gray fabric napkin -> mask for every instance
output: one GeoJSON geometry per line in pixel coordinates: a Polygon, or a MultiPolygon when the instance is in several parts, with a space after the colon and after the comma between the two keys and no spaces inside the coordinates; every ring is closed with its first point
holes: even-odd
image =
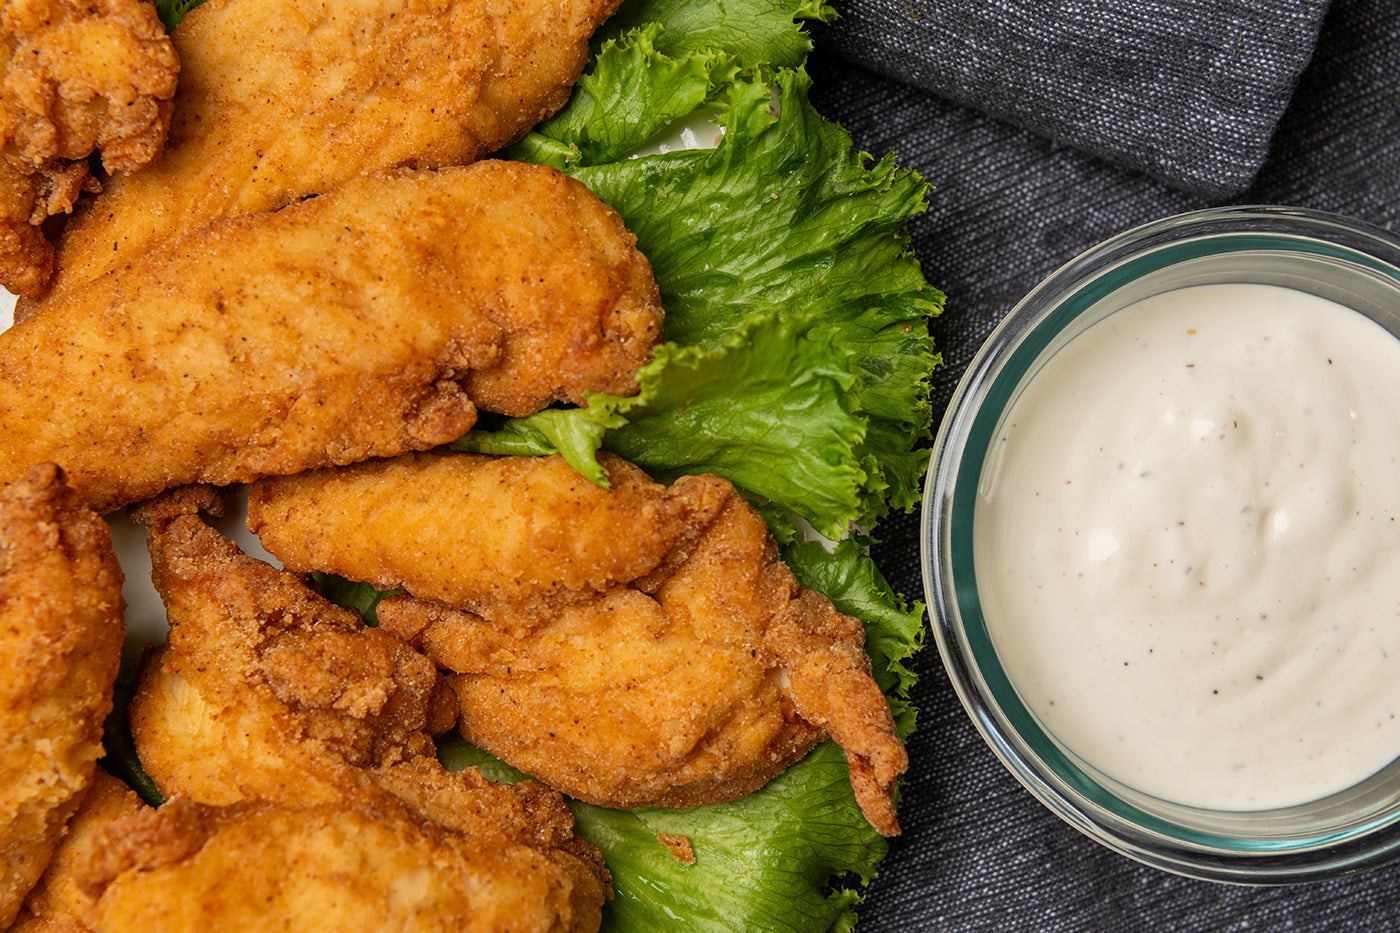
{"type": "Polygon", "coordinates": [[[1278,122],[1313,51],[1329,0],[846,0],[838,5],[840,17],[828,31],[827,43],[842,56],[878,72],[1199,195],[1225,198],[1248,188],[1265,160],[1278,122]]]}

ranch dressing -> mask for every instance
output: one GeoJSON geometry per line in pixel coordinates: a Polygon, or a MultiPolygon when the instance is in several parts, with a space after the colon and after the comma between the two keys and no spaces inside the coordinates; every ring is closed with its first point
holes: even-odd
{"type": "Polygon", "coordinates": [[[1261,284],[1189,286],[1117,311],[1069,343],[1035,375],[1004,419],[981,479],[973,531],[977,586],[989,632],[1010,679],[1028,707],[1066,748],[1123,784],[1177,803],[1227,810],[1254,810],[1312,801],[1368,777],[1400,755],[1400,343],[1356,311],[1304,292],[1261,284]]]}

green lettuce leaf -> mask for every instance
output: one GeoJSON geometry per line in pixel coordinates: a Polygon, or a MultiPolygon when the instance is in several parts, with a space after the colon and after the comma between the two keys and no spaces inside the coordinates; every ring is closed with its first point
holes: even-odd
{"type": "Polygon", "coordinates": [[[718,50],[732,56],[744,68],[788,68],[801,66],[812,46],[810,38],[801,25],[802,21],[829,21],[835,17],[835,10],[822,0],[632,0],[624,4],[603,26],[596,38],[605,40],[654,24],[661,26],[660,51],[673,57],[701,55],[718,50]]]}
{"type": "Polygon", "coordinates": [[[398,591],[382,591],[367,583],[352,581],[331,573],[315,572],[310,574],[312,587],[325,598],[357,613],[365,624],[374,627],[378,626],[377,606],[384,599],[398,591]]]}
{"type": "Polygon", "coordinates": [[[119,671],[114,683],[113,707],[105,719],[103,729],[103,754],[98,764],[109,774],[123,781],[137,793],[146,804],[157,806],[164,802],[164,797],[141,765],[129,725],[129,708],[139,680],[139,652],[124,652],[119,671]]]}
{"type": "MultiPolygon", "coordinates": [[[[807,98],[808,79],[800,69],[767,79],[737,78],[720,113],[725,135],[719,147],[595,165],[564,166],[621,214],[652,264],[667,315],[664,337],[684,350],[662,348],[637,400],[591,399],[587,409],[543,418],[577,420],[569,447],[556,447],[589,476],[599,473],[581,439],[599,436],[601,445],[663,476],[712,471],[730,479],[752,499],[792,511],[834,539],[853,521],[871,525],[892,508],[910,510],[918,503],[931,421],[926,379],[938,360],[928,337],[927,318],[941,309],[943,296],[926,284],[907,247],[903,224],[924,205],[926,184],[886,160],[873,167],[852,149],[849,135],[814,112],[807,98]]],[[[499,441],[469,435],[462,448],[502,453],[524,433],[540,444],[514,452],[550,453],[549,433],[527,424],[499,441]]]]}
{"type": "Polygon", "coordinates": [[[736,337],[730,345],[713,351],[663,344],[655,361],[641,373],[642,393],[633,397],[594,396],[587,409],[555,410],[507,422],[498,432],[472,432],[450,446],[463,451],[494,454],[563,454],[582,474],[598,480],[602,472],[595,458],[598,437],[607,449],[648,470],[654,476],[668,479],[684,473],[713,472],[725,476],[752,499],[776,502],[807,519],[825,535],[835,538],[844,534],[846,522],[859,511],[865,475],[856,452],[864,440],[865,422],[849,410],[851,376],[826,329],[813,328],[796,335],[788,322],[769,320],[736,337]],[[733,386],[743,385],[744,393],[736,395],[733,386]]]}
{"type": "Polygon", "coordinates": [[[503,154],[507,158],[562,167],[569,164],[590,165],[614,161],[645,146],[676,123],[723,100],[739,73],[801,66],[812,45],[800,24],[801,20],[830,20],[835,14],[822,0],[804,0],[800,3],[772,0],[697,3],[692,0],[636,0],[626,4],[594,35],[594,54],[567,106],[503,154]]]}
{"type": "Polygon", "coordinates": [[[500,456],[542,456],[558,453],[582,475],[598,485],[609,486],[608,477],[596,458],[605,430],[625,423],[624,419],[608,406],[607,400],[612,399],[622,405],[631,404],[631,400],[599,396],[598,401],[587,409],[547,409],[531,416],[506,420],[500,428],[493,430],[474,430],[448,445],[453,451],[500,456]]]}
{"type": "Polygon", "coordinates": [[[201,4],[204,0],[153,0],[157,15],[166,29],[167,33],[173,32],[186,15],[193,9],[201,4]]]}
{"type": "MultiPolygon", "coordinates": [[[[764,320],[778,320],[796,338],[820,329],[811,339],[831,346],[830,365],[846,367],[852,378],[845,404],[868,424],[862,442],[835,471],[865,473],[857,502],[843,512],[824,512],[816,518],[822,528],[853,521],[875,522],[891,507],[911,509],[921,494],[909,454],[931,433],[927,378],[937,359],[928,336],[927,318],[941,309],[943,296],[926,285],[903,231],[908,218],[923,209],[927,185],[886,160],[873,167],[853,150],[848,133],[817,115],[806,98],[810,81],[800,69],[779,74],[772,83],[759,79],[735,83],[724,116],[725,135],[720,147],[569,170],[621,214],[652,263],[667,314],[664,337],[688,348],[715,349],[732,346],[734,336],[764,320]]],[[[741,450],[755,437],[724,421],[719,403],[709,435],[741,450]]],[[[732,382],[729,395],[739,406],[747,386],[732,382]]],[[[811,519],[797,502],[781,504],[811,519]]],[[[785,469],[781,462],[768,461],[774,473],[785,469]]],[[[604,438],[609,449],[621,429],[604,438]]]]}
{"type": "Polygon", "coordinates": [[[603,446],[658,476],[706,472],[722,475],[753,497],[776,502],[805,517],[829,537],[841,537],[847,520],[859,511],[861,490],[866,477],[853,453],[864,439],[864,423],[848,407],[851,376],[828,330],[815,328],[795,333],[791,323],[774,320],[741,334],[732,344],[712,353],[692,347],[666,354],[659,372],[644,382],[644,393],[624,413],[627,423],[606,433],[603,446]],[[736,396],[734,386],[743,385],[745,393],[736,396]]]}
{"type": "Polygon", "coordinates": [[[671,124],[696,112],[712,100],[717,88],[724,86],[738,68],[732,56],[712,49],[677,60],[658,50],[663,26],[654,22],[627,35],[626,41],[611,40],[601,48],[590,71],[581,77],[568,107],[537,127],[505,154],[509,158],[561,167],[571,164],[589,165],[617,160],[668,130],[671,124]]]}
{"type": "MultiPolygon", "coordinates": [[[[868,826],[856,807],[843,751],[827,741],[760,790],[737,801],[685,810],[652,809],[612,810],[571,800],[578,834],[598,846],[612,875],[616,895],[604,910],[603,932],[679,930],[691,931],[847,931],[855,925],[859,893],[849,887],[828,885],[829,878],[849,875],[851,881],[870,882],[888,843],[868,826]],[[661,834],[685,837],[695,855],[693,864],[681,863],[657,837],[661,834]]],[[[478,766],[490,780],[516,781],[524,775],[457,738],[441,742],[438,755],[450,769],[478,766]]]]}

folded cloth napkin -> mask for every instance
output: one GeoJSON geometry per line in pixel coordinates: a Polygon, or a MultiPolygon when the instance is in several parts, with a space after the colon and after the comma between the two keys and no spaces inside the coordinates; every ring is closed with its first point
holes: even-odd
{"type": "Polygon", "coordinates": [[[855,63],[1191,192],[1211,198],[1227,198],[1247,189],[1265,160],[1276,126],[1313,51],[1329,0],[846,0],[837,4],[839,19],[818,33],[818,41],[855,63]]]}

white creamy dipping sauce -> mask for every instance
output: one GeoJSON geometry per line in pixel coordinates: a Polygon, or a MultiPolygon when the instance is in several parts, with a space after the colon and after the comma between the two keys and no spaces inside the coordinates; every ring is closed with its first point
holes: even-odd
{"type": "Polygon", "coordinates": [[[1255,810],[1303,803],[1352,786],[1400,755],[1400,340],[1352,309],[1300,291],[1263,284],[1191,286],[1152,297],[1114,313],[1069,342],[1034,375],[1004,417],[981,476],[973,530],[977,588],[989,634],[1011,682],[1030,710],[1065,748],[1123,784],[1176,803],[1225,810],[1255,810]]]}

